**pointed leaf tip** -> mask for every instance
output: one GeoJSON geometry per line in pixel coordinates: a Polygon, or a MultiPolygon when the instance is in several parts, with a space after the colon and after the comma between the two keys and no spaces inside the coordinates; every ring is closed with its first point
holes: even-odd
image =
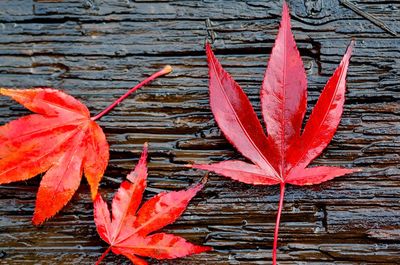
{"type": "Polygon", "coordinates": [[[42,224],[45,220],[40,220],[35,214],[32,218],[32,224],[36,226],[38,226],[42,224]]]}
{"type": "Polygon", "coordinates": [[[200,181],[201,184],[204,185],[208,182],[209,173],[207,172],[204,176],[200,181]]]}
{"type": "Polygon", "coordinates": [[[188,188],[187,187],[186,192],[190,193],[191,195],[190,199],[194,197],[199,191],[203,189],[205,184],[207,183],[208,179],[208,172],[200,181],[194,184],[188,188]]]}
{"type": "Polygon", "coordinates": [[[143,144],[143,148],[142,155],[143,157],[143,154],[147,155],[148,151],[148,142],[146,142],[143,144]]]}
{"type": "Polygon", "coordinates": [[[209,41],[206,41],[205,47],[206,49],[206,53],[209,57],[210,53],[212,53],[212,49],[211,45],[209,41]]]}
{"type": "Polygon", "coordinates": [[[289,8],[287,2],[284,0],[283,3],[282,8],[283,6],[283,12],[287,12],[289,8]]]}
{"type": "Polygon", "coordinates": [[[1,87],[0,90],[0,94],[2,95],[11,97],[10,93],[16,89],[10,88],[1,87]]]}
{"type": "Polygon", "coordinates": [[[347,48],[346,55],[348,54],[350,56],[352,53],[355,45],[355,41],[353,38],[347,48]]]}
{"type": "Polygon", "coordinates": [[[148,149],[148,145],[146,141],[143,146],[143,150],[139,160],[135,168],[128,174],[127,179],[131,182],[133,183],[137,181],[144,181],[147,177],[148,173],[147,172],[148,168],[147,167],[148,149]]]}
{"type": "Polygon", "coordinates": [[[286,1],[283,1],[282,12],[282,14],[281,23],[286,22],[289,20],[289,24],[290,22],[290,12],[289,7],[286,1]]]}
{"type": "MultiPolygon", "coordinates": [[[[215,55],[214,56],[214,51],[212,50],[211,43],[207,41],[206,44],[206,51],[207,57],[214,57],[215,55]]],[[[215,59],[216,61],[216,58],[215,59]]]]}

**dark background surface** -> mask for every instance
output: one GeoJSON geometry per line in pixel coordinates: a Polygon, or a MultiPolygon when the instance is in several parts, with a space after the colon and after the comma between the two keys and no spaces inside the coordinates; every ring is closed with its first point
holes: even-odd
{"type": "MultiPolygon", "coordinates": [[[[111,160],[100,190],[109,200],[138,158],[143,142],[150,141],[150,177],[146,197],[154,196],[156,192],[181,189],[200,179],[204,172],[188,169],[183,166],[194,161],[203,162],[218,161],[240,156],[220,134],[208,106],[207,69],[203,46],[206,34],[204,20],[210,18],[217,36],[214,47],[218,58],[247,92],[254,106],[259,110],[259,89],[280,19],[281,1],[192,1],[68,0],[64,1],[0,0],[0,86],[24,88],[35,86],[48,86],[63,89],[88,105],[92,114],[96,114],[130,87],[167,64],[174,66],[174,72],[132,95],[100,122],[110,143],[111,160]]],[[[349,72],[347,97],[342,122],[332,142],[313,165],[338,165],[366,168],[362,172],[310,187],[288,186],[282,220],[279,253],[280,264],[398,264],[400,257],[400,103],[399,73],[400,69],[400,39],[388,33],[334,0],[290,0],[294,34],[307,70],[309,85],[309,110],[314,104],[324,84],[339,62],[351,37],[357,41],[349,72]]],[[[252,186],[235,182],[212,174],[206,187],[193,201],[181,219],[164,230],[183,236],[194,243],[211,245],[216,251],[159,264],[270,264],[272,240],[279,187],[252,186]]],[[[96,233],[88,187],[85,181],[70,203],[54,218],[41,227],[35,227],[30,223],[39,181],[39,176],[29,181],[0,186],[0,264],[93,264],[107,246],[96,233]]],[[[400,5],[398,1],[362,0],[353,2],[361,9],[383,20],[392,30],[399,31],[400,5]]],[[[0,122],[4,124],[30,112],[7,98],[0,97],[0,122]]],[[[108,254],[105,264],[129,264],[125,257],[108,254]]]]}

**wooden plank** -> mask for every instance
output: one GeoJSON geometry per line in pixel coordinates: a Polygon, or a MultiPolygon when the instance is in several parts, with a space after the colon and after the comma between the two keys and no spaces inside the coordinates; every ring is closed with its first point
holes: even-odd
{"type": "MultiPolygon", "coordinates": [[[[13,87],[50,86],[62,89],[82,100],[94,115],[140,80],[167,64],[174,66],[174,72],[131,96],[100,122],[105,131],[111,147],[111,160],[100,190],[110,201],[119,184],[111,179],[122,181],[137,160],[143,142],[150,141],[150,169],[148,199],[158,191],[184,188],[201,178],[203,172],[187,169],[184,165],[193,161],[204,162],[219,161],[240,156],[228,143],[218,129],[208,106],[207,69],[203,46],[206,34],[204,20],[210,18],[217,37],[214,49],[224,66],[244,88],[259,114],[259,89],[280,19],[281,1],[141,1],[111,0],[107,1],[3,0],[0,4],[0,86],[13,87]]],[[[279,254],[280,264],[397,264],[400,251],[400,181],[400,88],[398,83],[400,72],[400,38],[391,35],[336,1],[289,1],[293,21],[293,29],[307,71],[309,87],[309,113],[326,81],[339,62],[351,37],[358,41],[350,66],[344,115],[338,131],[329,147],[313,164],[340,165],[366,168],[363,172],[311,187],[288,187],[282,221],[279,254]]],[[[278,197],[278,187],[253,187],[213,175],[205,189],[196,197],[180,220],[164,230],[181,235],[193,242],[213,246],[215,251],[173,261],[159,262],[154,264],[270,264],[273,229],[278,197]]],[[[0,264],[93,264],[106,247],[96,233],[92,215],[92,206],[86,181],[64,211],[41,227],[33,227],[30,222],[40,177],[28,181],[0,186],[0,264]]],[[[359,8],[377,17],[393,30],[400,31],[400,4],[395,1],[353,1],[359,8]]],[[[0,123],[5,123],[30,112],[3,96],[0,100],[0,123]]],[[[129,264],[125,258],[109,254],[106,264],[129,264]]]]}

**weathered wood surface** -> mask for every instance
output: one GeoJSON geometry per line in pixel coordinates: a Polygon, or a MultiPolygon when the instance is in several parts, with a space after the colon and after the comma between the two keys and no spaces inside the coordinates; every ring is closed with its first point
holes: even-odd
{"type": "MultiPolygon", "coordinates": [[[[204,173],[183,167],[193,161],[208,162],[240,157],[221,135],[211,114],[208,103],[206,62],[203,47],[206,34],[204,20],[209,17],[218,36],[215,45],[216,54],[249,95],[254,106],[259,107],[259,90],[265,67],[277,30],[281,9],[281,1],[165,1],[95,0],[1,0],[0,5],[0,86],[12,87],[51,86],[65,90],[87,104],[94,115],[129,87],[166,64],[173,64],[174,72],[133,95],[101,121],[111,146],[111,159],[106,176],[121,181],[137,160],[143,142],[150,141],[150,171],[148,197],[156,191],[181,189],[198,180],[204,173]]],[[[357,42],[349,73],[347,98],[343,119],[334,140],[315,164],[340,165],[365,168],[364,172],[341,178],[313,187],[288,187],[280,235],[279,264],[398,264],[400,256],[400,84],[400,39],[389,34],[334,0],[290,0],[294,31],[309,78],[309,109],[314,103],[328,77],[339,62],[351,38],[356,38],[357,42]]],[[[155,264],[270,264],[272,239],[278,196],[278,187],[254,187],[212,175],[207,187],[193,202],[180,220],[166,229],[195,242],[213,246],[215,251],[179,260],[155,264]]],[[[69,205],[55,218],[38,228],[31,225],[30,220],[34,207],[35,196],[40,177],[28,181],[0,186],[0,264],[93,264],[106,247],[97,235],[92,217],[92,206],[85,182],[69,205]]],[[[353,0],[357,6],[382,20],[395,31],[400,29],[400,5],[399,1],[353,0]]],[[[2,124],[29,112],[3,96],[0,100],[0,120],[2,124]]],[[[109,179],[103,179],[100,192],[110,199],[119,184],[109,179]]],[[[128,264],[127,259],[109,254],[106,264],[128,264]]]]}

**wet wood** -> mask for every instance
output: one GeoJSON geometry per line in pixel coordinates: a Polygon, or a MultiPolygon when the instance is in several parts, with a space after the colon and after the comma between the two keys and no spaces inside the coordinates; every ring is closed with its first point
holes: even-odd
{"type": "MultiPolygon", "coordinates": [[[[244,88],[259,112],[259,89],[280,18],[281,1],[196,1],[64,0],[2,0],[0,4],[0,86],[13,87],[50,86],[62,89],[82,100],[94,115],[137,82],[166,64],[174,66],[174,72],[133,95],[100,122],[111,145],[111,160],[100,190],[109,200],[119,184],[109,178],[121,181],[137,160],[143,142],[150,141],[150,169],[148,198],[158,191],[184,188],[201,178],[203,172],[188,169],[183,166],[194,161],[208,162],[240,157],[219,132],[209,108],[207,88],[207,69],[203,46],[206,33],[204,20],[209,17],[216,35],[215,50],[223,64],[244,88]]],[[[400,253],[400,86],[400,40],[334,0],[291,0],[290,4],[295,36],[307,70],[309,85],[309,110],[313,106],[324,84],[339,62],[351,37],[357,41],[349,72],[347,97],[343,119],[332,143],[314,164],[339,165],[364,168],[363,172],[311,187],[288,187],[282,221],[279,252],[280,264],[398,264],[400,253]]],[[[193,242],[214,247],[215,251],[179,260],[155,264],[270,264],[272,240],[279,187],[254,187],[212,175],[205,189],[193,202],[180,220],[166,230],[183,236],[193,242]]],[[[39,177],[28,181],[0,186],[0,264],[93,264],[106,247],[95,231],[88,188],[85,181],[71,203],[56,217],[41,227],[34,227],[30,224],[39,177]]],[[[400,4],[396,1],[351,0],[357,7],[382,21],[392,30],[399,32],[400,4]]],[[[2,124],[29,112],[3,96],[0,100],[0,120],[2,124]]],[[[109,254],[106,264],[128,264],[127,259],[109,254]]]]}

